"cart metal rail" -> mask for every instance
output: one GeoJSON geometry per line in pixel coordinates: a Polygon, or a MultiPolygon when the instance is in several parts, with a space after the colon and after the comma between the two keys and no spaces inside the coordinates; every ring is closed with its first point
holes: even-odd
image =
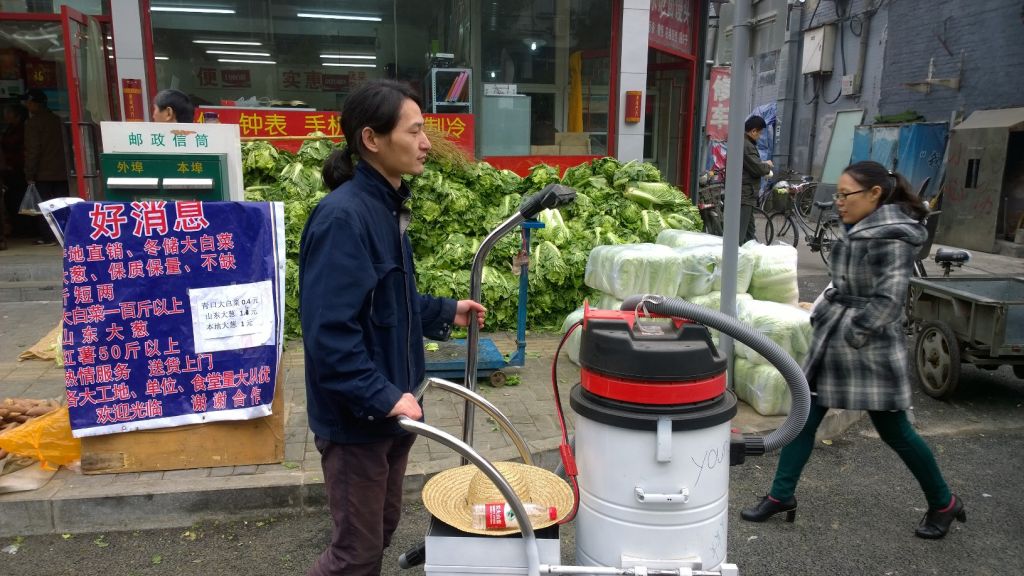
{"type": "Polygon", "coordinates": [[[977,277],[962,276],[954,278],[912,278],[910,286],[910,320],[917,329],[914,363],[922,390],[931,396],[942,399],[949,398],[958,388],[961,363],[968,363],[987,369],[994,369],[1009,364],[1017,377],[1024,378],[1024,278],[991,276],[977,277]]]}

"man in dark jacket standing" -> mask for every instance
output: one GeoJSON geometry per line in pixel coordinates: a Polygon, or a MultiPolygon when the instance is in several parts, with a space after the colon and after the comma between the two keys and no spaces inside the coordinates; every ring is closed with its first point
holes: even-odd
{"type": "MultiPolygon", "coordinates": [[[[34,184],[43,201],[69,195],[62,120],[47,107],[47,96],[42,90],[30,88],[22,98],[30,115],[25,124],[25,178],[29,186],[34,184]]],[[[39,238],[34,242],[38,245],[55,245],[55,238],[44,218],[38,217],[39,238]]]]}
{"type": "Polygon", "coordinates": [[[744,128],[745,133],[743,157],[743,176],[741,184],[741,197],[740,244],[755,238],[755,227],[753,219],[753,207],[757,205],[761,177],[770,175],[773,165],[772,160],[762,161],[758,153],[756,144],[766,126],[764,119],[755,115],[746,120],[744,128]]]}
{"type": "Polygon", "coordinates": [[[412,194],[401,176],[421,174],[430,146],[417,96],[407,85],[385,79],[365,83],[347,98],[341,116],[346,145],[329,156],[323,170],[325,183],[334,190],[313,210],[303,232],[300,253],[300,313],[304,343],[308,418],[322,460],[327,496],[333,523],[331,542],[308,572],[312,576],[371,576],[380,574],[382,556],[400,519],[403,478],[414,436],[399,427],[398,416],[422,420],[422,410],[414,394],[425,375],[423,337],[446,340],[453,324],[466,326],[474,316],[481,327],[485,309],[475,301],[447,299],[418,294],[410,241],[406,231],[411,215],[405,204],[412,194]]]}

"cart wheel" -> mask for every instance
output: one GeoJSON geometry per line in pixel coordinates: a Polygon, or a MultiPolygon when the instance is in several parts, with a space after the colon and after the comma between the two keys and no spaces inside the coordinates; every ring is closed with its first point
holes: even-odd
{"type": "Polygon", "coordinates": [[[1019,364],[1017,365],[1013,365],[1013,371],[1016,376],[1021,379],[1024,379],[1024,365],[1019,364]]]}
{"type": "Polygon", "coordinates": [[[502,387],[506,384],[507,380],[506,374],[500,370],[492,373],[489,377],[489,381],[492,387],[502,387]]]}
{"type": "Polygon", "coordinates": [[[958,385],[961,361],[959,344],[954,334],[947,324],[940,322],[928,322],[923,324],[917,338],[915,354],[915,364],[921,389],[930,396],[940,399],[947,399],[954,393],[958,385]]]}

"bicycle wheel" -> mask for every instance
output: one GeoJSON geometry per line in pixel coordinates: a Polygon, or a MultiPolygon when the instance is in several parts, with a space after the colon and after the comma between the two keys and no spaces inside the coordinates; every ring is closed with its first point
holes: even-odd
{"type": "Polygon", "coordinates": [[[770,216],[769,221],[773,228],[774,234],[773,241],[791,245],[795,247],[799,244],[799,233],[796,222],[788,214],[782,213],[777,213],[770,216]]]}
{"type": "Polygon", "coordinates": [[[805,188],[797,195],[796,200],[797,210],[799,211],[800,215],[806,218],[810,216],[813,208],[813,204],[816,193],[816,185],[810,185],[805,188]]]}
{"type": "Polygon", "coordinates": [[[766,245],[770,245],[774,238],[774,228],[768,214],[762,208],[754,207],[752,215],[755,225],[755,239],[760,242],[766,245]]]}
{"type": "Polygon", "coordinates": [[[822,224],[817,236],[820,249],[819,252],[825,264],[828,265],[833,245],[838,241],[838,236],[834,228],[835,222],[829,221],[820,223],[822,224]]]}

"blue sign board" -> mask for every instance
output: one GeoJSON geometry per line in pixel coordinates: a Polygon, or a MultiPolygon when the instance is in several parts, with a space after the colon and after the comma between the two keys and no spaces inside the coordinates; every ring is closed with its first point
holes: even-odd
{"type": "Polygon", "coordinates": [[[67,397],[74,437],[81,437],[216,421],[246,419],[270,415],[279,366],[283,333],[284,269],[283,206],[279,203],[217,202],[147,200],[132,202],[79,202],[68,207],[64,226],[63,331],[62,343],[67,397]]]}

